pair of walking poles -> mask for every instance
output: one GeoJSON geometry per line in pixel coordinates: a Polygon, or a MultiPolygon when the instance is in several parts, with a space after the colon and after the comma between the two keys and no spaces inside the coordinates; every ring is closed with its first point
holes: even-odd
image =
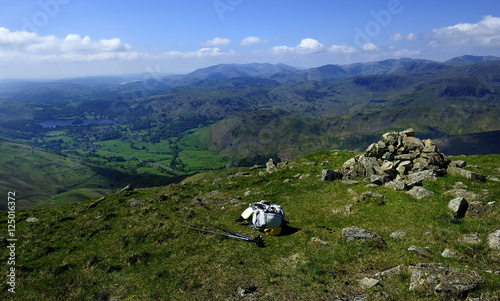
{"type": "Polygon", "coordinates": [[[231,234],[220,233],[208,230],[191,227],[182,225],[182,227],[190,229],[213,234],[220,235],[226,237],[242,240],[255,243],[258,247],[264,247],[264,241],[261,235],[260,235],[253,239],[251,238],[235,232],[222,228],[218,226],[207,223],[209,225],[224,231],[231,234]]]}

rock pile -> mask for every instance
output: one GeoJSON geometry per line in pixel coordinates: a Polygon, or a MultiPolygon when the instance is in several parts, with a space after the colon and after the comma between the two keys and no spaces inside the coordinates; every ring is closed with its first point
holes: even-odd
{"type": "Polygon", "coordinates": [[[340,171],[343,175],[344,179],[363,177],[368,179],[373,183],[379,185],[386,183],[391,183],[386,185],[399,190],[407,189],[420,184],[425,180],[435,180],[437,176],[444,175],[449,164],[450,160],[443,154],[439,150],[436,145],[431,139],[423,140],[423,141],[416,137],[413,129],[408,129],[400,132],[390,132],[383,135],[381,140],[370,145],[363,154],[358,155],[345,162],[340,171]]]}

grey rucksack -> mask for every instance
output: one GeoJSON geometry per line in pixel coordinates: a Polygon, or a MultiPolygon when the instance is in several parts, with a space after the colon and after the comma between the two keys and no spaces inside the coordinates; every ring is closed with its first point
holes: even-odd
{"type": "Polygon", "coordinates": [[[252,228],[259,231],[262,231],[268,235],[279,235],[281,232],[284,225],[285,218],[285,214],[283,209],[280,205],[274,204],[264,201],[256,203],[251,203],[249,206],[241,215],[242,218],[252,225],[252,228]]]}

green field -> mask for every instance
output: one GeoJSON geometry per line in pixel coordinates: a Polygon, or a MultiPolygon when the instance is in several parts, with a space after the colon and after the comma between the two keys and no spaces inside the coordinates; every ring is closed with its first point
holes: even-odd
{"type": "Polygon", "coordinates": [[[1,139],[0,142],[0,165],[2,168],[0,171],[0,188],[2,195],[6,195],[8,191],[16,191],[18,194],[18,204],[19,208],[28,208],[45,201],[68,190],[88,187],[84,194],[88,197],[79,197],[75,199],[70,195],[64,203],[70,203],[76,201],[80,201],[95,197],[96,192],[103,192],[103,185],[107,182],[102,175],[94,171],[90,168],[74,159],[60,156],[29,146],[1,139]]]}
{"type": "MultiPolygon", "coordinates": [[[[19,208],[42,207],[84,201],[131,184],[137,187],[148,187],[159,186],[174,182],[192,173],[223,168],[230,163],[230,159],[203,149],[197,139],[190,136],[180,139],[176,137],[156,143],[142,142],[142,138],[149,134],[145,131],[136,131],[133,138],[126,138],[96,141],[88,137],[84,142],[68,130],[50,130],[39,142],[50,148],[57,145],[56,151],[46,150],[9,140],[1,140],[0,145],[2,173],[0,187],[2,194],[15,189],[21,196],[19,200],[19,208]]],[[[94,132],[109,128],[109,126],[91,128],[94,132]]]]}

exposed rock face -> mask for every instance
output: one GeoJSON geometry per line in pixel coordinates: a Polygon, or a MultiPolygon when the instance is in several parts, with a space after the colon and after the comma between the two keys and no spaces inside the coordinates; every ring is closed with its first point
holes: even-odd
{"type": "Polygon", "coordinates": [[[449,194],[456,197],[462,197],[469,202],[478,201],[480,201],[484,199],[485,197],[484,195],[480,195],[472,192],[467,191],[464,189],[453,189],[446,191],[445,194],[449,194]]]}
{"type": "Polygon", "coordinates": [[[402,240],[405,236],[406,238],[407,233],[403,231],[397,231],[392,233],[391,232],[390,237],[393,239],[397,241],[402,240]]]}
{"type": "Polygon", "coordinates": [[[415,172],[408,175],[406,179],[406,184],[411,187],[418,185],[421,185],[425,180],[430,181],[435,181],[437,180],[437,176],[435,171],[431,170],[423,170],[421,171],[415,172]]]}
{"type": "Polygon", "coordinates": [[[372,278],[378,279],[380,280],[384,280],[394,275],[398,275],[405,271],[405,266],[402,264],[395,267],[379,272],[373,275],[372,278]]]}
{"type": "Polygon", "coordinates": [[[320,175],[320,180],[323,181],[329,181],[338,180],[342,179],[343,176],[340,172],[328,169],[323,169],[320,175]]]}
{"type": "Polygon", "coordinates": [[[495,232],[489,234],[488,237],[488,243],[490,248],[500,251],[500,230],[496,230],[495,232]]]}
{"type": "Polygon", "coordinates": [[[268,162],[266,164],[266,170],[269,174],[270,173],[274,172],[278,170],[276,163],[271,157],[268,162]]]}
{"type": "Polygon", "coordinates": [[[432,252],[429,248],[425,247],[420,247],[413,245],[408,248],[408,251],[413,252],[425,257],[432,257],[432,252]]]}
{"type": "Polygon", "coordinates": [[[451,249],[447,248],[441,253],[441,257],[442,256],[446,258],[456,258],[458,257],[458,253],[455,251],[451,249]]]}
{"type": "Polygon", "coordinates": [[[464,177],[468,179],[482,181],[486,181],[486,176],[485,176],[481,174],[460,168],[459,167],[449,166],[447,169],[448,174],[456,176],[460,176],[464,177]]]}
{"type": "Polygon", "coordinates": [[[459,242],[465,244],[479,244],[483,241],[480,238],[478,233],[473,233],[475,234],[471,234],[465,235],[463,236],[458,239],[459,242]]]}
{"type": "Polygon", "coordinates": [[[416,186],[414,187],[408,191],[406,193],[417,199],[421,199],[433,196],[434,194],[433,192],[421,187],[416,186]]]}
{"type": "Polygon", "coordinates": [[[364,201],[371,200],[380,201],[384,203],[385,204],[386,197],[384,195],[377,193],[375,193],[371,191],[367,191],[367,192],[362,193],[359,199],[360,201],[364,201]]]}
{"type": "Polygon", "coordinates": [[[471,270],[460,271],[441,263],[421,263],[414,266],[410,266],[408,269],[411,275],[410,284],[410,290],[432,293],[449,297],[465,297],[469,291],[473,290],[477,285],[484,282],[480,275],[476,272],[471,270]]]}
{"type": "Polygon", "coordinates": [[[373,278],[369,278],[365,277],[358,282],[360,286],[365,288],[368,289],[373,287],[379,284],[380,281],[377,279],[373,278]]]}
{"type": "Polygon", "coordinates": [[[457,216],[458,217],[464,217],[466,213],[469,206],[469,203],[462,197],[458,197],[451,200],[448,205],[448,208],[452,210],[457,216]]]}
{"type": "Polygon", "coordinates": [[[478,201],[474,201],[469,203],[469,206],[466,215],[470,217],[482,217],[487,216],[493,212],[496,206],[495,202],[491,202],[486,204],[478,201]]]}
{"type": "Polygon", "coordinates": [[[342,231],[342,240],[346,242],[357,241],[367,241],[365,242],[372,241],[379,242],[383,243],[384,242],[381,236],[374,232],[373,232],[353,226],[353,227],[348,228],[344,228],[342,231]]]}
{"type": "Polygon", "coordinates": [[[380,185],[391,181],[395,181],[404,184],[392,185],[395,189],[408,188],[419,185],[425,180],[436,180],[438,175],[444,175],[450,161],[445,155],[441,153],[433,141],[429,139],[423,141],[416,137],[412,128],[401,132],[393,132],[387,133],[382,136],[382,140],[372,144],[368,147],[364,154],[355,157],[345,162],[341,170],[344,178],[363,177],[369,179],[373,183],[380,185]]]}

